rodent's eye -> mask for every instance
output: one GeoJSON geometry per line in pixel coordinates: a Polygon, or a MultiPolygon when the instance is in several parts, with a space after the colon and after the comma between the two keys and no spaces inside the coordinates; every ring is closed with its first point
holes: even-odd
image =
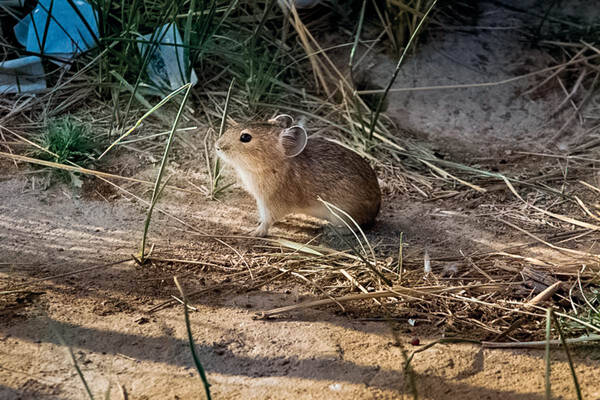
{"type": "Polygon", "coordinates": [[[246,143],[251,141],[252,137],[249,133],[243,132],[240,137],[240,141],[246,143]]]}

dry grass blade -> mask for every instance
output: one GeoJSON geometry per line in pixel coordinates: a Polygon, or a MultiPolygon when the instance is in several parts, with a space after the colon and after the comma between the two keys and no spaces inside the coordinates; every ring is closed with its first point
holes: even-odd
{"type": "MultiPolygon", "coordinates": [[[[572,60],[563,64],[542,69],[528,73],[497,81],[491,82],[472,83],[464,84],[446,85],[426,86],[406,88],[393,88],[388,91],[390,92],[401,92],[420,91],[443,90],[465,89],[472,88],[490,87],[503,85],[535,76],[544,74],[551,71],[561,72],[566,67],[587,60],[597,59],[600,56],[591,56],[576,60],[572,60]]],[[[384,93],[385,89],[371,89],[358,91],[357,93],[362,95],[371,94],[379,94],[384,93]]],[[[531,90],[533,93],[537,88],[531,90]]],[[[527,92],[522,94],[525,95],[529,93],[527,92]]]]}
{"type": "Polygon", "coordinates": [[[460,338],[444,338],[434,341],[411,353],[411,355],[406,359],[405,363],[405,367],[409,365],[416,354],[425,351],[434,346],[438,344],[451,344],[464,343],[477,344],[481,344],[481,342],[477,340],[468,339],[460,338]]]}
{"type": "Polygon", "coordinates": [[[497,220],[523,233],[541,243],[553,249],[563,252],[577,255],[586,258],[591,258],[600,259],[600,255],[584,252],[563,247],[557,246],[544,240],[529,232],[524,229],[517,226],[507,221],[500,219],[497,220]]]}
{"type": "Polygon", "coordinates": [[[600,188],[599,188],[588,183],[584,181],[580,181],[578,182],[590,189],[594,191],[596,191],[600,193],[600,188]]]}
{"type": "MultiPolygon", "coordinates": [[[[549,286],[529,301],[526,303],[526,307],[534,306],[544,302],[552,297],[562,286],[562,282],[558,281],[553,284],[549,286]]],[[[513,322],[510,327],[500,334],[495,337],[493,341],[498,341],[506,337],[514,331],[523,325],[526,321],[524,317],[520,317],[520,318],[513,322]]]]}
{"type": "Polygon", "coordinates": [[[334,303],[340,303],[350,301],[368,299],[375,299],[383,297],[392,297],[396,295],[396,293],[389,291],[380,291],[378,292],[364,293],[345,296],[332,299],[327,299],[311,301],[296,305],[286,306],[262,312],[258,314],[259,317],[264,318],[268,318],[275,315],[289,312],[307,308],[311,308],[334,303]]]}
{"type": "Polygon", "coordinates": [[[462,184],[471,188],[481,193],[485,193],[487,190],[477,185],[472,184],[461,179],[455,176],[425,160],[420,159],[418,160],[429,167],[445,178],[451,178],[462,184]]]}
{"type": "Polygon", "coordinates": [[[323,256],[324,254],[312,247],[308,245],[295,242],[281,238],[276,239],[267,239],[267,240],[280,245],[291,249],[295,251],[310,254],[316,256],[323,256]]]}
{"type": "MultiPolygon", "coordinates": [[[[49,161],[3,152],[0,152],[0,157],[4,157],[10,159],[29,163],[67,171],[80,173],[97,177],[110,179],[121,180],[148,185],[153,185],[156,183],[135,178],[112,174],[100,171],[88,169],[76,166],[67,165],[49,161]]],[[[197,190],[186,189],[171,185],[166,185],[165,188],[184,192],[198,194],[203,194],[197,190]]]]}
{"type": "Polygon", "coordinates": [[[286,2],[286,6],[289,10],[291,14],[290,21],[298,34],[299,38],[304,49],[309,58],[317,84],[321,86],[326,93],[328,97],[331,96],[331,90],[327,82],[329,78],[325,76],[327,69],[322,65],[322,61],[317,56],[318,52],[314,51],[310,42],[311,37],[310,33],[306,27],[302,22],[293,1],[286,2]]]}
{"type": "Polygon", "coordinates": [[[582,221],[569,217],[562,215],[550,212],[528,203],[520,196],[514,187],[505,176],[503,178],[506,184],[509,188],[512,193],[522,202],[528,206],[542,213],[562,221],[565,222],[588,229],[595,230],[600,230],[600,226],[582,221]]]}
{"type": "MultiPolygon", "coordinates": [[[[454,291],[464,291],[466,287],[464,286],[451,287],[433,286],[415,288],[399,287],[395,286],[393,289],[367,293],[349,295],[335,298],[335,301],[328,299],[310,301],[295,305],[282,307],[262,312],[259,315],[263,317],[269,317],[274,315],[297,310],[331,304],[333,302],[343,302],[367,299],[375,299],[385,297],[389,297],[394,298],[400,296],[418,296],[412,298],[419,298],[423,296],[435,296],[439,293],[446,293],[454,291]]],[[[483,285],[477,285],[480,287],[483,285]]]]}
{"type": "Polygon", "coordinates": [[[356,229],[360,234],[362,238],[368,247],[372,257],[374,265],[378,264],[377,263],[377,259],[374,251],[367,238],[365,234],[356,221],[345,211],[331,203],[324,200],[319,197],[318,200],[325,205],[329,212],[331,212],[339,221],[343,223],[354,236],[365,254],[366,252],[361,240],[358,236],[353,228],[349,224],[351,223],[356,229]],[[344,218],[343,218],[338,214],[342,214],[344,218]]]}

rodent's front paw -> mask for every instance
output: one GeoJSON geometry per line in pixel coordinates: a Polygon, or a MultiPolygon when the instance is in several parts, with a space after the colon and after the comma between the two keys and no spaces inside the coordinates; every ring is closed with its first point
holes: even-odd
{"type": "Polygon", "coordinates": [[[263,224],[260,224],[251,234],[252,236],[259,237],[266,237],[268,232],[268,226],[263,224]]]}

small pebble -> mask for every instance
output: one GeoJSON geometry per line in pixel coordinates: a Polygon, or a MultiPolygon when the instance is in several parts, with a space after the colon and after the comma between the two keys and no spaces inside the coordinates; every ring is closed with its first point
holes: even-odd
{"type": "Polygon", "coordinates": [[[415,337],[411,339],[410,344],[414,346],[418,346],[420,343],[420,341],[418,337],[415,337]]]}

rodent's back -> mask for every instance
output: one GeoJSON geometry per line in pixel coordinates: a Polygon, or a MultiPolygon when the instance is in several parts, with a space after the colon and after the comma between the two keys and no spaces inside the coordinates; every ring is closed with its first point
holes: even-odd
{"type": "Polygon", "coordinates": [[[311,207],[323,207],[317,199],[318,196],[348,212],[360,225],[372,223],[379,210],[381,199],[381,194],[376,174],[368,163],[358,154],[335,143],[319,137],[310,137],[302,153],[288,160],[292,164],[288,170],[288,180],[295,186],[301,188],[300,204],[307,204],[311,207]]]}

